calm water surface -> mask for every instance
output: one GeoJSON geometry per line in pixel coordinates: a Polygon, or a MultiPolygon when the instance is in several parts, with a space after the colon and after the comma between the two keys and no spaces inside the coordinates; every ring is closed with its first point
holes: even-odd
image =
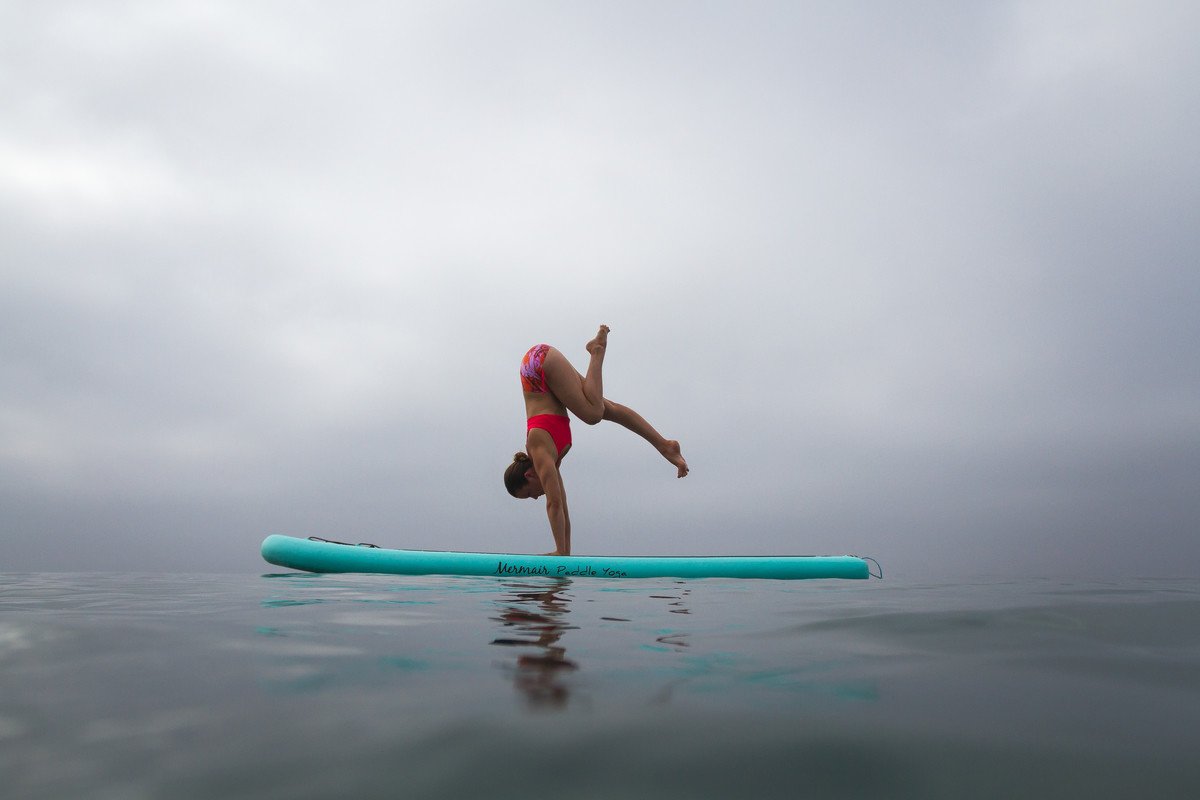
{"type": "Polygon", "coordinates": [[[633,581],[308,575],[0,574],[0,796],[17,798],[620,797],[1200,797],[1195,739],[1200,726],[1200,581],[1075,583],[1044,581],[914,584],[901,581],[633,581]]]}

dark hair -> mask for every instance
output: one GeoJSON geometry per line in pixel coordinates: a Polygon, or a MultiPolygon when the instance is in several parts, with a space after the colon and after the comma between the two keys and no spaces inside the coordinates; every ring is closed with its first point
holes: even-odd
{"type": "Polygon", "coordinates": [[[526,453],[520,451],[514,455],[513,460],[504,472],[504,484],[510,495],[516,497],[516,493],[528,483],[526,473],[532,466],[532,461],[526,453]]]}

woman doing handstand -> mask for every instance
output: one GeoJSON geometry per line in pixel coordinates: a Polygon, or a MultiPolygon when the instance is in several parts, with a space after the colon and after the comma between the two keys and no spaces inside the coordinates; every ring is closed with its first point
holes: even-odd
{"type": "Polygon", "coordinates": [[[677,467],[677,476],[683,478],[689,471],[677,441],[666,439],[634,410],[603,398],[602,369],[609,327],[601,325],[596,337],[585,346],[590,358],[586,376],[580,375],[557,349],[545,344],[536,345],[525,354],[520,371],[527,417],[526,452],[518,452],[504,473],[504,483],[509,493],[516,498],[535,499],[545,495],[547,512],[556,549],[548,555],[571,555],[570,518],[559,467],[571,444],[568,410],[590,426],[604,420],[617,423],[646,439],[664,458],[677,467]]]}

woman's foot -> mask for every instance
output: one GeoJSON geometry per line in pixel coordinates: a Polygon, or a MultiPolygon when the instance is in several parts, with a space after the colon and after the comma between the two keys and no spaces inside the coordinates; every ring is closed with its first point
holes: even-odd
{"type": "Polygon", "coordinates": [[[677,477],[681,478],[687,476],[689,469],[686,461],[682,456],[679,442],[674,440],[667,440],[660,451],[666,459],[677,467],[678,471],[677,477]]]}
{"type": "Polygon", "coordinates": [[[601,325],[595,338],[588,342],[585,346],[586,351],[591,355],[603,355],[606,347],[607,340],[607,336],[610,330],[607,325],[601,325]]]}

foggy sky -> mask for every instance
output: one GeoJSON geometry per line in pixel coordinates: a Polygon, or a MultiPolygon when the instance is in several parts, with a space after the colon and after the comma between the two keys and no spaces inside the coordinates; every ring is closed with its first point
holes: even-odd
{"type": "Polygon", "coordinates": [[[1198,8],[1173,2],[821,3],[429,3],[5,2],[0,17],[0,570],[263,570],[257,547],[266,534],[317,535],[396,547],[542,552],[552,544],[542,504],[510,499],[499,476],[525,435],[517,366],[529,345],[549,341],[584,368],[584,345],[601,322],[612,326],[604,389],[681,443],[693,473],[684,480],[644,442],[614,425],[574,426],[576,445],[563,464],[577,554],[856,553],[877,557],[889,575],[1193,575],[1200,552],[1200,308],[1198,8]]]}

